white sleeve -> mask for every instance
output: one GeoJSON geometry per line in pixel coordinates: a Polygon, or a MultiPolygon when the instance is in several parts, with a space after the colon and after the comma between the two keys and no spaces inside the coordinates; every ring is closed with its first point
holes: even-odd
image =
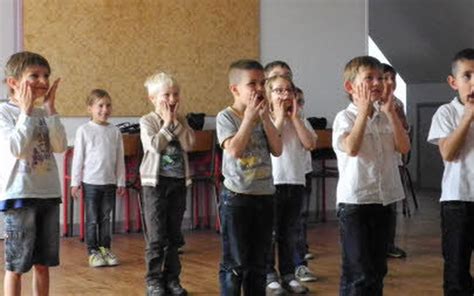
{"type": "Polygon", "coordinates": [[[346,153],[345,152],[342,145],[342,142],[346,134],[350,133],[354,125],[354,121],[349,118],[346,113],[344,109],[336,115],[333,125],[333,129],[332,140],[333,149],[342,152],[346,153]]]}
{"type": "Polygon", "coordinates": [[[116,156],[117,154],[116,165],[116,170],[117,186],[120,187],[125,187],[126,185],[126,175],[125,168],[124,153],[123,138],[121,133],[118,129],[117,132],[117,140],[116,147],[117,151],[116,156]]]}
{"type": "Polygon", "coordinates": [[[71,169],[71,186],[80,186],[82,182],[83,178],[83,172],[85,157],[85,151],[86,139],[84,139],[85,133],[83,133],[82,127],[79,127],[76,132],[74,147],[73,158],[71,169]]]}
{"type": "Polygon", "coordinates": [[[57,153],[64,152],[67,148],[67,138],[64,126],[63,125],[60,120],[59,116],[58,114],[46,117],[46,121],[48,128],[52,152],[57,153]]]}
{"type": "Polygon", "coordinates": [[[1,142],[2,150],[6,149],[10,154],[17,158],[26,158],[30,152],[31,147],[30,146],[33,138],[33,134],[37,120],[36,118],[29,116],[22,112],[16,121],[12,120],[8,114],[0,114],[0,128],[1,142]]]}
{"type": "Polygon", "coordinates": [[[439,140],[440,139],[448,137],[455,129],[456,127],[454,116],[449,110],[448,105],[443,105],[437,110],[432,119],[431,125],[427,140],[430,143],[437,145],[439,140]]]}

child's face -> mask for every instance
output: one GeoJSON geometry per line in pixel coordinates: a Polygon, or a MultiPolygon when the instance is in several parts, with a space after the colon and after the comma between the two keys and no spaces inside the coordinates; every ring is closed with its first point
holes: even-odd
{"type": "Polygon", "coordinates": [[[151,98],[152,101],[156,108],[159,109],[162,103],[166,103],[170,106],[170,110],[173,112],[174,111],[177,104],[179,103],[180,99],[180,91],[178,87],[176,86],[163,86],[154,97],[151,98]]]}
{"type": "Polygon", "coordinates": [[[295,96],[294,90],[290,82],[283,78],[279,78],[272,82],[272,88],[270,94],[270,100],[272,105],[276,104],[280,101],[284,101],[284,109],[290,112],[293,105],[293,100],[295,96]]]}
{"type": "Polygon", "coordinates": [[[257,95],[258,100],[265,100],[265,91],[264,87],[265,81],[264,72],[261,70],[241,70],[240,76],[241,75],[239,83],[230,86],[232,92],[236,101],[244,106],[247,106],[250,100],[253,95],[257,95]]]}
{"type": "Polygon", "coordinates": [[[49,87],[49,79],[50,73],[47,67],[40,66],[31,66],[26,68],[26,69],[22,74],[19,80],[15,79],[11,79],[9,83],[8,83],[10,87],[14,90],[14,95],[18,95],[21,83],[29,82],[32,92],[33,99],[37,99],[37,98],[45,96],[48,91],[49,87]]]}
{"type": "Polygon", "coordinates": [[[457,91],[461,100],[464,104],[469,103],[474,104],[474,60],[462,60],[457,62],[457,69],[455,75],[450,75],[448,78],[448,82],[451,87],[452,88],[457,91]]]}
{"type": "Polygon", "coordinates": [[[92,117],[92,119],[95,123],[103,125],[106,124],[112,112],[112,103],[110,98],[105,97],[95,100],[94,103],[90,106],[88,106],[88,110],[92,117]]]}
{"type": "Polygon", "coordinates": [[[275,76],[287,76],[291,77],[291,74],[289,69],[280,66],[276,66],[269,72],[267,78],[269,78],[275,76]]]}
{"type": "Polygon", "coordinates": [[[382,73],[379,69],[375,68],[367,67],[360,67],[358,72],[353,82],[350,83],[351,85],[350,89],[348,90],[354,99],[354,103],[360,98],[356,98],[356,90],[357,86],[367,84],[371,95],[371,99],[374,101],[380,101],[382,97],[383,89],[383,82],[382,73]]]}
{"type": "Polygon", "coordinates": [[[394,91],[396,87],[396,77],[392,74],[394,73],[389,72],[385,72],[383,75],[383,81],[384,85],[388,85],[393,87],[392,88],[394,91]]]}

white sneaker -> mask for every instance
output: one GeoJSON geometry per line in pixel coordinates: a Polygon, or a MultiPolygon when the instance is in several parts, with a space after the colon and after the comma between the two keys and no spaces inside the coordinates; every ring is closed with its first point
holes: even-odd
{"type": "Polygon", "coordinates": [[[296,280],[292,280],[289,282],[284,282],[283,284],[283,288],[289,292],[295,294],[306,294],[309,290],[308,288],[300,283],[296,280]]]}
{"type": "Polygon", "coordinates": [[[269,283],[266,288],[266,296],[276,296],[287,295],[286,291],[283,288],[279,282],[275,281],[269,283]]]}
{"type": "Polygon", "coordinates": [[[103,258],[105,261],[107,266],[114,266],[119,265],[119,261],[117,257],[114,253],[112,253],[110,249],[103,247],[99,247],[100,253],[102,254],[103,258]]]}
{"type": "Polygon", "coordinates": [[[302,282],[312,282],[317,281],[317,277],[313,274],[307,266],[301,265],[302,266],[298,266],[295,270],[295,276],[297,279],[298,280],[302,282]]]}
{"type": "Polygon", "coordinates": [[[91,253],[88,259],[90,268],[91,267],[102,267],[107,265],[107,263],[100,252],[96,250],[92,250],[91,253]]]}

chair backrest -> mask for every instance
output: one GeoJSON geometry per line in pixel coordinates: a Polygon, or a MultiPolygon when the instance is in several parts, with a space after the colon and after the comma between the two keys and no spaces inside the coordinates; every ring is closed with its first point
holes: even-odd
{"type": "Polygon", "coordinates": [[[323,129],[319,130],[315,130],[316,133],[318,137],[316,147],[316,149],[328,149],[328,148],[332,149],[332,129],[323,129]]]}
{"type": "Polygon", "coordinates": [[[141,146],[140,135],[138,134],[122,134],[124,149],[124,156],[127,157],[137,156],[141,154],[141,146]]]}
{"type": "Polygon", "coordinates": [[[215,130],[205,130],[201,131],[195,131],[195,143],[192,149],[188,154],[191,167],[193,171],[193,175],[202,175],[203,173],[209,176],[214,176],[215,168],[216,144],[216,137],[215,130]]]}

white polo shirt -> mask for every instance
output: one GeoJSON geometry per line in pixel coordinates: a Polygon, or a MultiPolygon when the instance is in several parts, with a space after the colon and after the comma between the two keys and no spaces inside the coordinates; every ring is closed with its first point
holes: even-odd
{"type": "Polygon", "coordinates": [[[404,198],[404,193],[399,173],[398,162],[399,157],[395,149],[392,126],[384,113],[375,111],[372,117],[368,119],[363,140],[359,152],[357,156],[349,156],[343,149],[342,143],[345,134],[350,133],[354,125],[358,111],[356,106],[352,103],[346,109],[339,112],[336,116],[333,126],[333,147],[337,157],[339,176],[337,187],[337,203],[362,204],[381,204],[386,205],[400,200],[404,198]]]}
{"type": "MultiPolygon", "coordinates": [[[[474,125],[471,123],[464,145],[460,150],[457,158],[453,161],[444,161],[444,171],[442,181],[442,192],[440,201],[465,201],[474,202],[474,125]]],[[[440,139],[448,137],[460,124],[464,111],[464,105],[455,97],[450,103],[442,105],[436,112],[432,119],[432,122],[427,141],[437,146],[440,139]]]]}

